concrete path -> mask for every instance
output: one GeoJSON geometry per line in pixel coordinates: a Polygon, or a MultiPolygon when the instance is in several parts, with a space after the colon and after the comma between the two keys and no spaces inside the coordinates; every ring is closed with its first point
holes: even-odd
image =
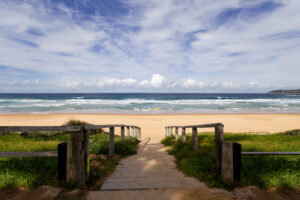
{"type": "Polygon", "coordinates": [[[201,187],[205,187],[205,184],[201,183],[196,179],[188,177],[176,169],[176,166],[174,162],[174,158],[167,153],[164,148],[163,144],[149,144],[147,140],[146,142],[140,145],[139,149],[137,154],[122,160],[117,167],[115,171],[104,183],[101,188],[101,190],[134,190],[164,188],[184,188],[201,187]]]}
{"type": "Polygon", "coordinates": [[[178,189],[191,188],[205,189],[208,187],[203,183],[194,178],[188,177],[178,170],[176,169],[176,165],[174,162],[174,157],[169,155],[165,150],[165,148],[161,143],[154,144],[150,144],[148,139],[140,144],[137,154],[124,159],[120,162],[113,174],[106,180],[100,189],[100,191],[93,191],[88,193],[88,200],[113,199],[124,199],[127,195],[128,199],[140,193],[141,200],[147,198],[147,196],[159,199],[163,196],[178,189]]]}

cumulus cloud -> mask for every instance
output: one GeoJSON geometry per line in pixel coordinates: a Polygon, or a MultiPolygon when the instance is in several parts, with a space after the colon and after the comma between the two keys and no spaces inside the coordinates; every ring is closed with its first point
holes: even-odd
{"type": "Polygon", "coordinates": [[[202,92],[208,90],[218,92],[226,91],[225,92],[248,88],[253,88],[258,83],[254,81],[244,84],[238,84],[231,81],[229,82],[205,82],[200,80],[196,80],[189,78],[185,81],[170,81],[161,75],[159,74],[153,74],[151,79],[138,81],[138,80],[131,78],[122,79],[112,78],[106,78],[102,80],[95,82],[69,82],[65,83],[62,87],[80,90],[81,89],[94,89],[96,88],[108,90],[115,89],[135,89],[139,91],[144,91],[144,89],[155,89],[161,91],[184,92],[191,90],[192,91],[197,91],[202,92]]]}
{"type": "Polygon", "coordinates": [[[183,87],[186,88],[200,88],[205,86],[206,84],[206,83],[202,81],[198,81],[200,82],[194,80],[190,78],[188,79],[183,83],[183,87]]]}
{"type": "Polygon", "coordinates": [[[162,87],[164,82],[166,81],[164,77],[162,75],[158,74],[154,74],[153,73],[152,78],[151,80],[144,80],[139,83],[140,86],[145,87],[152,87],[157,88],[162,87]]]}
{"type": "Polygon", "coordinates": [[[137,83],[137,81],[136,80],[131,78],[126,79],[122,79],[110,78],[112,79],[107,79],[97,82],[96,85],[101,88],[104,87],[125,87],[123,88],[130,87],[134,87],[137,83]]]}

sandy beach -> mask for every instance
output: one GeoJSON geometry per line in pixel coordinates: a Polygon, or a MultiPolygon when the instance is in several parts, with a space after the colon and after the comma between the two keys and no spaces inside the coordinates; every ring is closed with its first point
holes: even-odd
{"type": "MultiPolygon", "coordinates": [[[[11,126],[16,125],[20,126],[22,125],[26,126],[59,125],[70,119],[77,119],[86,121],[95,124],[121,124],[136,125],[142,128],[142,138],[151,137],[151,143],[159,142],[164,136],[164,127],[171,125],[189,125],[211,123],[219,122],[224,124],[224,128],[225,132],[262,133],[272,133],[294,129],[300,129],[300,114],[0,114],[0,126],[11,126]]],[[[212,129],[199,129],[199,131],[212,131],[212,129]]],[[[116,133],[119,134],[120,130],[116,130],[116,133]]],[[[192,131],[187,130],[188,133],[192,131]]]]}

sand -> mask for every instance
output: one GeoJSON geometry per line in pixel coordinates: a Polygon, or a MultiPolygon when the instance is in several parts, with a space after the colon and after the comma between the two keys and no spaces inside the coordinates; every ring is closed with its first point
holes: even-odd
{"type": "MultiPolygon", "coordinates": [[[[121,124],[136,125],[142,127],[142,138],[151,137],[151,143],[159,142],[164,136],[164,127],[171,125],[190,125],[210,123],[220,122],[224,124],[224,128],[225,132],[262,133],[272,133],[294,129],[300,129],[300,114],[0,114],[0,126],[11,126],[15,125],[22,126],[31,125],[31,126],[54,125],[60,125],[70,119],[80,119],[95,124],[121,124]]],[[[199,129],[199,131],[213,131],[213,129],[199,129]]],[[[120,131],[117,128],[116,132],[118,135],[120,131]]],[[[189,133],[192,131],[188,130],[186,131],[189,133]]]]}

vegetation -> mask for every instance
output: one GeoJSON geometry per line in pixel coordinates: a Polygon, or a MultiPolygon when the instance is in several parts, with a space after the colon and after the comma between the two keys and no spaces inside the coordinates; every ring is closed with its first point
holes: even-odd
{"type": "MultiPolygon", "coordinates": [[[[27,187],[32,188],[44,185],[58,186],[58,179],[57,158],[45,157],[19,157],[17,158],[0,158],[0,188],[15,187],[27,187]]],[[[109,135],[102,130],[100,134],[96,134],[90,135],[90,154],[100,155],[94,157],[91,161],[96,160],[102,166],[95,166],[91,167],[91,180],[90,184],[113,171],[114,167],[120,160],[126,156],[131,155],[136,153],[137,145],[140,142],[135,138],[130,137],[130,143],[121,144],[121,137],[115,134],[115,152],[116,156],[112,157],[105,156],[108,152],[108,147],[109,135]]],[[[0,135],[0,151],[57,151],[57,146],[59,143],[72,140],[70,134],[64,133],[45,133],[35,134],[25,133],[20,134],[16,133],[14,134],[0,135]]],[[[73,120],[64,124],[65,125],[79,125],[88,124],[85,122],[73,120]]]]}
{"type": "MultiPolygon", "coordinates": [[[[276,187],[293,188],[300,187],[300,156],[284,156],[242,156],[241,186],[254,185],[264,188],[276,187]]],[[[210,133],[200,133],[198,137],[199,141],[199,153],[192,152],[192,139],[191,135],[187,135],[187,144],[185,145],[181,144],[181,142],[176,143],[174,137],[167,137],[161,141],[164,145],[169,146],[169,153],[175,156],[177,165],[182,171],[188,175],[195,177],[202,181],[206,182],[210,186],[231,189],[233,186],[223,182],[217,171],[215,157],[215,153],[214,134],[210,133]]],[[[277,134],[260,135],[248,134],[237,134],[225,133],[225,141],[232,141],[240,143],[242,146],[242,151],[259,151],[263,152],[278,151],[284,151],[289,152],[296,151],[300,152],[300,135],[296,134],[288,134],[283,133],[277,134]]],[[[180,137],[178,141],[182,141],[180,137]]]]}

